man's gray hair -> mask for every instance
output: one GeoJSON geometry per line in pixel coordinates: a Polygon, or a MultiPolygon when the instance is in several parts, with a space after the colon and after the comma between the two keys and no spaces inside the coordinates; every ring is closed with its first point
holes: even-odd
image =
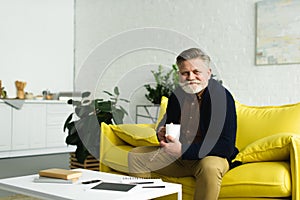
{"type": "Polygon", "coordinates": [[[177,58],[176,59],[176,63],[179,68],[183,62],[189,60],[197,58],[199,58],[204,61],[205,65],[209,68],[210,68],[210,57],[201,50],[197,48],[192,48],[188,49],[179,54],[177,58]]]}

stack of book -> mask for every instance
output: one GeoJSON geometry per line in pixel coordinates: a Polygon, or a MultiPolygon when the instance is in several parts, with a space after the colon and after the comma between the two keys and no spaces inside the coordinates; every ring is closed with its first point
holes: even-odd
{"type": "Polygon", "coordinates": [[[73,183],[77,181],[82,174],[82,172],[78,171],[69,170],[65,169],[53,168],[49,168],[51,169],[47,169],[39,171],[39,177],[34,178],[34,182],[43,183],[73,183]]]}

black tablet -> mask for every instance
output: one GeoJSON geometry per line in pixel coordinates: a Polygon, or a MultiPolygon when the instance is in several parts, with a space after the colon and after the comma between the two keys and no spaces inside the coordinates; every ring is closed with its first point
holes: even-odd
{"type": "Polygon", "coordinates": [[[130,184],[118,183],[105,182],[101,182],[101,183],[97,185],[90,189],[110,190],[117,191],[121,191],[126,192],[130,190],[131,189],[137,185],[130,184]]]}

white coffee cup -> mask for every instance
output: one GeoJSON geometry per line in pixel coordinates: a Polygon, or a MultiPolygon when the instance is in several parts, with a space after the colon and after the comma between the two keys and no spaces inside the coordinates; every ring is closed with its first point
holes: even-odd
{"type": "Polygon", "coordinates": [[[170,135],[171,136],[176,139],[179,140],[180,134],[180,124],[174,124],[170,123],[172,124],[166,124],[166,136],[170,135]]]}

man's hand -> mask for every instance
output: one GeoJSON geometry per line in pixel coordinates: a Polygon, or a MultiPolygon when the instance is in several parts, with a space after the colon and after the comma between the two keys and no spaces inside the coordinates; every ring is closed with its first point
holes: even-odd
{"type": "Polygon", "coordinates": [[[166,130],[165,126],[161,126],[158,130],[157,134],[159,141],[162,141],[167,142],[165,135],[166,134],[166,130]]]}
{"type": "Polygon", "coordinates": [[[166,139],[168,140],[168,142],[164,141],[162,141],[161,140],[160,145],[165,152],[175,157],[180,157],[181,155],[181,143],[176,139],[169,135],[168,135],[166,139]]]}

